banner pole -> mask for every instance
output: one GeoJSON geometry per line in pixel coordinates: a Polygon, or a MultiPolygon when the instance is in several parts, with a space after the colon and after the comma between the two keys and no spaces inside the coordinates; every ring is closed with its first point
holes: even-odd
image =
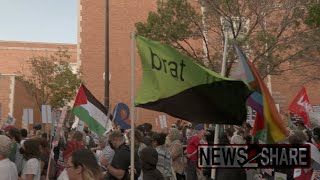
{"type": "MultiPolygon", "coordinates": [[[[62,110],[59,122],[60,123],[62,124],[57,125],[57,129],[56,133],[57,133],[53,139],[54,141],[55,137],[57,142],[58,142],[60,138],[60,131],[63,125],[63,122],[66,116],[67,108],[67,106],[64,106],[62,110]]],[[[52,141],[51,144],[52,145],[50,150],[49,159],[48,165],[47,172],[45,180],[49,180],[49,175],[51,164],[51,163],[53,156],[54,152],[53,154],[53,150],[55,146],[55,145],[52,144],[52,141]]],[[[56,144],[57,146],[57,143],[56,144]]]]}
{"type": "Polygon", "coordinates": [[[133,180],[134,180],[134,142],[135,132],[134,124],[135,120],[134,113],[134,95],[135,74],[135,32],[132,32],[131,35],[131,61],[132,59],[131,68],[131,74],[132,72],[131,79],[131,132],[131,142],[130,146],[131,149],[130,154],[131,152],[130,160],[131,172],[130,179],[133,180]]]}
{"type": "MultiPolygon", "coordinates": [[[[225,76],[226,72],[226,59],[227,55],[228,39],[228,33],[227,30],[224,34],[225,38],[224,43],[224,47],[223,58],[221,71],[221,75],[224,76],[225,76]]],[[[215,125],[214,143],[215,144],[219,144],[219,135],[220,125],[218,124],[215,125]]],[[[216,178],[216,168],[213,168],[211,171],[211,178],[215,180],[216,178]]]]}

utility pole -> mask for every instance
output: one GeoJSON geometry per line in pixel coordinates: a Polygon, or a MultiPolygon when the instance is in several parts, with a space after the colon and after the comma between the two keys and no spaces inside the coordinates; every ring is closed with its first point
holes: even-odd
{"type": "Polygon", "coordinates": [[[106,0],[106,16],[105,37],[105,92],[104,105],[107,111],[109,110],[109,82],[110,84],[109,77],[109,0],[106,0]]]}

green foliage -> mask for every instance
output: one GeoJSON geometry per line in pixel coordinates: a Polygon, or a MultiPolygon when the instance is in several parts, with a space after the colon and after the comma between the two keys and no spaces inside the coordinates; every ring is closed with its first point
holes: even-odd
{"type": "Polygon", "coordinates": [[[29,63],[28,71],[23,72],[19,72],[18,78],[23,83],[27,90],[35,100],[40,110],[41,110],[41,105],[46,104],[50,104],[53,108],[57,108],[65,106],[69,102],[73,99],[75,95],[81,81],[78,76],[78,73],[76,74],[73,73],[70,66],[67,62],[71,57],[67,49],[59,49],[55,54],[48,56],[39,56],[30,58],[29,63]]]}
{"type": "Polygon", "coordinates": [[[305,23],[309,26],[313,28],[319,28],[320,26],[320,4],[318,3],[316,4],[315,4],[310,7],[309,8],[309,12],[307,17],[305,21],[305,23]]]}
{"type": "Polygon", "coordinates": [[[148,17],[147,22],[139,22],[135,24],[137,30],[137,34],[155,40],[160,41],[164,43],[169,44],[179,50],[186,55],[191,57],[199,61],[202,58],[198,58],[199,52],[194,46],[190,45],[187,40],[192,39],[198,39],[202,37],[201,30],[201,17],[187,1],[188,0],[169,0],[165,1],[159,0],[157,2],[158,7],[157,12],[150,12],[148,17]]]}
{"type": "Polygon", "coordinates": [[[161,1],[157,1],[158,7],[157,13],[153,12],[150,12],[146,23],[139,22],[135,24],[139,35],[154,39],[155,40],[167,42],[181,41],[189,38],[196,37],[200,37],[197,33],[195,22],[193,21],[200,22],[201,18],[200,17],[189,3],[185,0],[168,0],[167,2],[161,1]]]}
{"type": "Polygon", "coordinates": [[[136,23],[136,27],[138,34],[154,40],[163,42],[168,44],[213,70],[219,72],[223,55],[225,36],[228,36],[227,63],[226,68],[227,76],[229,76],[235,66],[234,65],[237,61],[237,57],[233,50],[232,43],[236,43],[246,51],[248,56],[263,77],[269,74],[282,74],[281,65],[288,62],[291,66],[287,70],[294,70],[295,73],[297,68],[293,64],[307,59],[310,61],[316,61],[318,56],[316,53],[320,48],[319,39],[314,37],[317,32],[305,27],[302,23],[307,22],[319,26],[319,7],[314,5],[309,12],[309,17],[318,17],[305,21],[310,4],[314,4],[314,0],[285,0],[281,1],[275,0],[201,0],[197,1],[177,0],[158,0],[158,8],[156,12],[150,12],[147,21],[136,23]],[[192,2],[191,6],[188,2],[192,2]]]}

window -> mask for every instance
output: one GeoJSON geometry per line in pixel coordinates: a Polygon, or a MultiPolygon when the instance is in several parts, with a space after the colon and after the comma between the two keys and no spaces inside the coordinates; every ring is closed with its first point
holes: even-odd
{"type": "MultiPolygon", "coordinates": [[[[242,18],[232,16],[234,17],[220,17],[221,24],[223,29],[223,33],[227,34],[228,38],[229,41],[228,46],[232,46],[232,40],[237,39],[235,40],[240,41],[246,38],[249,28],[250,20],[243,17],[242,18]]],[[[245,51],[247,56],[250,57],[249,48],[249,46],[245,46],[244,51],[245,51]]],[[[229,47],[228,49],[234,49],[229,47]]],[[[235,60],[236,63],[239,61],[235,60]]]]}
{"type": "Polygon", "coordinates": [[[228,34],[230,40],[231,39],[235,39],[234,34],[236,35],[236,38],[244,38],[245,36],[248,32],[250,20],[243,17],[242,18],[236,17],[230,17],[232,18],[226,17],[221,17],[220,19],[223,30],[223,32],[228,34]],[[233,35],[233,31],[234,33],[233,35]],[[240,26],[242,27],[239,27],[240,26]]]}

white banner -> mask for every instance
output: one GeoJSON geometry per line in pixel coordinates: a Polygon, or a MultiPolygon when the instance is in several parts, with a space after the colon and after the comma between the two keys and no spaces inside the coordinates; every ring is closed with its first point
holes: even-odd
{"type": "Polygon", "coordinates": [[[164,128],[164,124],[163,119],[161,114],[159,117],[160,128],[162,128],[160,129],[164,128]]]}
{"type": "Polygon", "coordinates": [[[29,124],[33,124],[33,109],[29,109],[27,110],[28,122],[29,124]]]}
{"type": "Polygon", "coordinates": [[[3,122],[2,128],[4,128],[8,126],[14,126],[14,125],[16,121],[17,120],[8,114],[7,119],[4,123],[3,122]]]}
{"type": "Polygon", "coordinates": [[[162,117],[164,128],[165,128],[169,127],[167,126],[167,122],[166,115],[162,115],[162,117]]]}
{"type": "Polygon", "coordinates": [[[23,109],[22,122],[25,124],[33,124],[33,109],[23,109]]]}
{"type": "Polygon", "coordinates": [[[62,130],[61,130],[67,113],[67,106],[65,106],[57,116],[59,116],[59,120],[57,122],[57,126],[55,136],[53,140],[52,144],[54,147],[58,145],[58,142],[60,138],[61,133],[62,135],[62,130]]]}
{"type": "Polygon", "coordinates": [[[23,109],[22,122],[22,124],[26,124],[27,126],[28,122],[28,109],[23,109]]]}
{"type": "Polygon", "coordinates": [[[49,104],[47,107],[47,114],[48,120],[47,118],[48,122],[47,120],[48,123],[52,123],[52,112],[51,107],[49,104]]]}
{"type": "Polygon", "coordinates": [[[50,105],[42,105],[41,107],[42,123],[52,123],[52,119],[50,118],[52,118],[51,107],[50,105]]]}

